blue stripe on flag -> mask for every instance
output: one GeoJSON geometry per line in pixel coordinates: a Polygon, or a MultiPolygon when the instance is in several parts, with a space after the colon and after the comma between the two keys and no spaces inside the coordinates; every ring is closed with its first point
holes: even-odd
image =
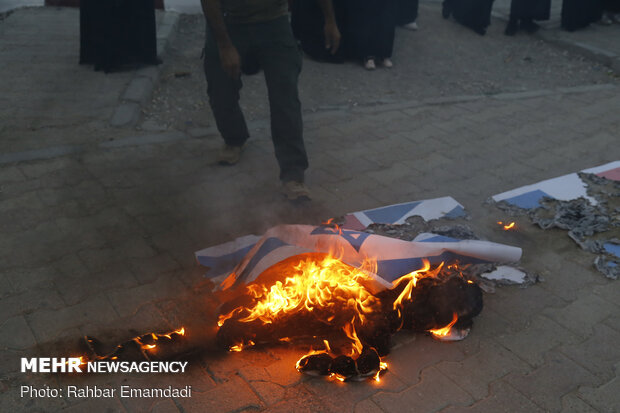
{"type": "Polygon", "coordinates": [[[450,218],[454,218],[461,217],[466,215],[465,211],[463,207],[459,205],[454,208],[444,216],[450,218]]]}
{"type": "Polygon", "coordinates": [[[620,245],[612,243],[605,243],[604,245],[604,249],[609,253],[614,255],[619,258],[620,258],[620,245]]]}
{"type": "Polygon", "coordinates": [[[421,201],[419,202],[415,202],[407,203],[399,205],[395,205],[371,210],[363,211],[363,213],[375,223],[393,223],[397,221],[417,206],[422,203],[421,201]]]}
{"type": "Polygon", "coordinates": [[[252,271],[259,261],[263,259],[267,255],[273,251],[281,247],[291,245],[284,242],[278,238],[272,237],[267,239],[266,239],[259,249],[251,259],[247,266],[245,268],[243,273],[248,274],[252,271]]]}
{"type": "MultiPolygon", "coordinates": [[[[386,280],[392,282],[404,275],[424,267],[423,260],[422,258],[406,258],[404,259],[399,259],[379,261],[377,263],[377,274],[386,280]]],[[[461,263],[470,264],[487,263],[487,261],[472,257],[455,254],[451,252],[445,252],[437,256],[427,257],[425,258],[433,265],[437,265],[443,262],[453,262],[457,260],[461,263]]]]}
{"type": "Polygon", "coordinates": [[[529,192],[510,198],[503,200],[509,203],[525,209],[530,209],[540,207],[540,200],[545,197],[554,198],[546,193],[540,190],[535,190],[530,192],[529,192]]]}
{"type": "Polygon", "coordinates": [[[197,261],[202,265],[211,269],[207,274],[208,277],[210,274],[217,275],[225,273],[229,273],[243,258],[254,246],[256,244],[252,244],[235,251],[231,253],[220,256],[198,256],[197,261]]]}
{"type": "Polygon", "coordinates": [[[461,240],[448,237],[439,235],[435,235],[437,236],[430,237],[422,240],[415,241],[418,242],[460,242],[461,240]]]}

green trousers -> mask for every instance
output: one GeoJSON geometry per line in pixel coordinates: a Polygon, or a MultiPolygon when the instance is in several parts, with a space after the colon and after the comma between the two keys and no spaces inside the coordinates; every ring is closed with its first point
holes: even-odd
{"type": "MultiPolygon", "coordinates": [[[[280,169],[280,180],[285,181],[293,180],[303,182],[304,172],[308,165],[307,156],[303,140],[303,127],[298,90],[298,79],[302,64],[302,57],[292,33],[287,15],[270,21],[248,24],[228,24],[228,33],[242,60],[242,64],[248,59],[254,59],[263,70],[268,92],[271,121],[271,132],[276,156],[280,169]]],[[[226,144],[233,146],[240,146],[250,137],[245,120],[239,104],[239,92],[242,86],[241,78],[233,79],[224,72],[220,62],[218,48],[209,28],[207,28],[207,37],[205,49],[204,66],[207,82],[207,92],[218,129],[226,144]]]]}

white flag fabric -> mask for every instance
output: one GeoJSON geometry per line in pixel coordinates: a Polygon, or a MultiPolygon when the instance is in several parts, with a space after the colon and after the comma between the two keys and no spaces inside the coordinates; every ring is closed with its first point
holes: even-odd
{"type": "Polygon", "coordinates": [[[325,226],[293,225],[282,225],[271,228],[259,239],[255,236],[246,236],[229,243],[195,252],[198,262],[211,269],[206,275],[216,280],[227,277],[227,285],[252,282],[265,270],[278,263],[293,256],[309,252],[332,253],[344,262],[354,267],[360,268],[366,259],[376,259],[376,273],[370,275],[375,281],[371,287],[374,292],[393,287],[392,282],[404,275],[424,267],[423,259],[428,259],[431,265],[443,262],[476,263],[509,263],[516,262],[520,259],[522,252],[521,248],[486,241],[468,240],[460,240],[439,236],[422,237],[416,241],[408,241],[356,231],[325,226]]]}

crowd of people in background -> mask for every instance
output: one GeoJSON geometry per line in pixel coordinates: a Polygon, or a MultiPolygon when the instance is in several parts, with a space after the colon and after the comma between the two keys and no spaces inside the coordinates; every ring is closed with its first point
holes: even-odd
{"type": "MultiPolygon", "coordinates": [[[[337,23],[342,35],[341,46],[337,54],[332,55],[325,50],[322,37],[322,14],[315,0],[289,0],[293,31],[305,52],[314,59],[336,63],[349,59],[360,61],[366,69],[373,70],[379,66],[389,68],[393,67],[392,54],[396,27],[400,26],[410,30],[418,30],[418,0],[332,0],[337,23]]],[[[561,25],[563,29],[570,31],[581,29],[596,21],[605,24],[620,23],[620,0],[562,0],[561,25]]],[[[442,0],[442,14],[445,19],[453,18],[457,22],[473,30],[480,35],[485,35],[491,20],[491,13],[494,0],[442,0]]],[[[535,22],[550,19],[551,0],[511,0],[509,20],[504,31],[506,36],[513,36],[519,31],[534,33],[541,27],[535,22]]]]}

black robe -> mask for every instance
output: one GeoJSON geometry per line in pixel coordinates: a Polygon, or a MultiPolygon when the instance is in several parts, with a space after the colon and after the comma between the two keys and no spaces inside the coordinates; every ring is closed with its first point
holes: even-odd
{"type": "Polygon", "coordinates": [[[550,17],[551,0],[512,0],[511,4],[510,17],[512,19],[535,20],[548,20],[550,17]]]}
{"type": "Polygon", "coordinates": [[[344,35],[347,26],[346,19],[346,5],[345,0],[332,0],[337,25],[342,36],[340,46],[338,51],[334,56],[325,48],[324,31],[324,16],[316,0],[294,0],[290,2],[291,24],[294,36],[299,40],[302,48],[307,55],[316,60],[334,63],[339,63],[343,62],[347,47],[347,40],[344,35]]]}
{"type": "Polygon", "coordinates": [[[620,0],[603,0],[603,9],[608,12],[615,13],[620,13],[620,0]]]}
{"type": "Polygon", "coordinates": [[[368,57],[373,57],[379,59],[389,58],[392,56],[395,32],[397,3],[396,0],[347,0],[347,6],[346,10],[347,18],[347,27],[344,33],[351,56],[358,59],[364,59],[368,57]]]}
{"type": "Polygon", "coordinates": [[[484,34],[487,28],[490,24],[490,17],[492,9],[493,0],[444,0],[444,9],[447,8],[454,17],[456,21],[463,25],[472,29],[480,34],[484,34]]]}
{"type": "Polygon", "coordinates": [[[595,22],[601,19],[602,15],[602,0],[564,0],[562,5],[561,20],[561,27],[569,31],[573,31],[587,26],[591,23],[595,22]]]}
{"type": "Polygon", "coordinates": [[[96,70],[108,71],[122,69],[125,65],[154,64],[161,63],[157,57],[156,32],[155,14],[153,0],[82,0],[80,6],[80,64],[94,64],[96,70]]]}
{"type": "Polygon", "coordinates": [[[107,72],[112,70],[121,69],[126,65],[155,64],[162,63],[157,57],[157,41],[155,27],[155,9],[152,0],[104,0],[82,0],[80,6],[80,64],[95,64],[95,70],[103,70],[107,72]]]}
{"type": "Polygon", "coordinates": [[[402,25],[410,23],[416,21],[418,16],[419,0],[397,0],[397,8],[396,25],[402,25]]]}

